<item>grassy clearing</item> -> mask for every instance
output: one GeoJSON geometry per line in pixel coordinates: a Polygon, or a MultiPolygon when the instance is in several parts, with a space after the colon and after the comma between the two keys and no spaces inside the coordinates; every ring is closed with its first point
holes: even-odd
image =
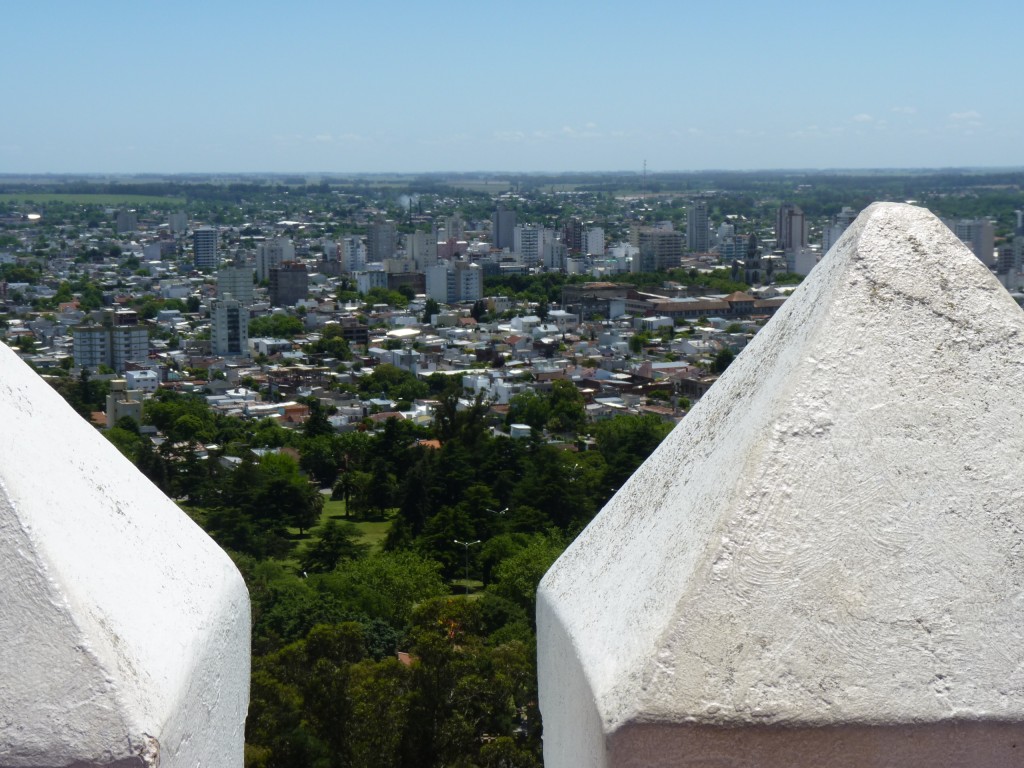
{"type": "MultiPolygon", "coordinates": [[[[360,532],[360,542],[369,545],[371,553],[379,552],[383,549],[383,544],[391,525],[391,520],[358,520],[345,518],[345,505],[343,501],[326,499],[322,513],[316,525],[318,527],[333,519],[338,522],[348,522],[355,526],[360,532]]],[[[298,528],[288,528],[289,533],[302,547],[311,546],[318,538],[316,528],[307,531],[300,537],[298,528]]]]}
{"type": "Polygon", "coordinates": [[[484,585],[482,581],[471,579],[468,580],[461,578],[459,579],[452,579],[449,583],[451,588],[452,596],[457,597],[462,597],[471,600],[480,599],[483,595],[482,589],[484,585]]]}
{"type": "Polygon", "coordinates": [[[186,199],[182,197],[168,197],[145,195],[123,194],[73,194],[51,193],[18,192],[16,193],[0,193],[0,202],[18,202],[42,204],[49,203],[60,203],[107,206],[114,205],[163,205],[180,206],[185,204],[186,199]]]}

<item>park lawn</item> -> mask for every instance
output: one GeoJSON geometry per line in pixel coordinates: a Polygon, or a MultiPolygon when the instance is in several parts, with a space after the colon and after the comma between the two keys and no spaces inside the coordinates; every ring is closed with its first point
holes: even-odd
{"type": "MultiPolygon", "coordinates": [[[[320,517],[316,525],[320,526],[332,519],[340,523],[350,523],[358,529],[361,535],[360,542],[370,547],[370,553],[382,551],[384,541],[391,526],[391,520],[358,520],[345,518],[345,505],[343,501],[327,499],[320,517]]],[[[300,539],[299,528],[289,527],[288,532],[299,544],[300,548],[311,546],[318,537],[316,528],[306,531],[300,539]]]]}
{"type": "Polygon", "coordinates": [[[449,582],[453,597],[459,597],[470,600],[475,600],[480,599],[483,595],[483,589],[484,585],[482,581],[471,579],[457,578],[459,579],[453,579],[449,582]]]}
{"type": "Polygon", "coordinates": [[[371,548],[370,553],[379,552],[383,549],[383,545],[391,526],[391,520],[385,520],[383,521],[366,521],[352,523],[361,531],[361,543],[368,544],[371,548]]]}

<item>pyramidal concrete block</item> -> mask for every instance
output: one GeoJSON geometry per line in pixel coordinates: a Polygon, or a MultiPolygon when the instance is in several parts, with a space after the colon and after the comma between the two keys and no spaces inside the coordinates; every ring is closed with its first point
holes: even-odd
{"type": "Polygon", "coordinates": [[[7,768],[93,767],[228,768],[241,765],[249,676],[249,600],[242,578],[226,554],[5,345],[0,344],[0,731],[0,766],[7,768]]]}
{"type": "Polygon", "coordinates": [[[979,261],[930,212],[911,206],[878,203],[868,208],[702,400],[630,479],[545,576],[538,593],[539,680],[546,766],[650,766],[798,768],[813,766],[969,766],[983,768],[1024,764],[1024,313],[979,261]]]}

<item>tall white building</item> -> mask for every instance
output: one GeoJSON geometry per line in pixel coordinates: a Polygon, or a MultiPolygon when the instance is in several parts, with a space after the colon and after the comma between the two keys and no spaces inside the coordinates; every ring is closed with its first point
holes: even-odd
{"type": "Polygon", "coordinates": [[[207,271],[216,270],[218,266],[218,234],[216,229],[205,227],[193,231],[193,247],[194,265],[197,270],[203,270],[207,271]]]}
{"type": "Polygon", "coordinates": [[[253,271],[250,267],[237,265],[220,269],[217,273],[217,297],[223,297],[229,294],[244,305],[249,307],[253,302],[253,271]]]}
{"type": "Polygon", "coordinates": [[[822,243],[822,253],[827,255],[827,253],[843,233],[856,218],[857,212],[845,205],[840,212],[832,217],[831,221],[823,228],[822,243]]]}
{"type": "Polygon", "coordinates": [[[514,227],[513,251],[521,256],[523,265],[534,266],[541,264],[543,229],[540,225],[532,224],[519,224],[514,227]]]}
{"type": "Polygon", "coordinates": [[[365,269],[367,261],[366,254],[366,250],[361,238],[354,236],[345,236],[339,242],[339,259],[341,263],[341,268],[343,272],[353,273],[361,271],[365,269]]]}
{"type": "Polygon", "coordinates": [[[89,368],[95,368],[101,365],[107,366],[119,373],[124,373],[127,362],[149,360],[149,343],[148,330],[145,326],[135,325],[116,325],[104,324],[73,327],[73,355],[76,365],[89,368]]]}
{"type": "Polygon", "coordinates": [[[566,270],[566,263],[568,255],[568,249],[565,243],[557,238],[553,230],[546,229],[543,244],[543,263],[546,268],[551,270],[562,271],[566,270]]]}
{"type": "Polygon", "coordinates": [[[186,232],[188,225],[188,215],[184,212],[173,212],[169,214],[169,220],[168,225],[172,234],[180,234],[186,232]]]}
{"type": "Polygon", "coordinates": [[[597,227],[592,227],[584,230],[583,237],[582,250],[585,255],[604,256],[605,252],[605,234],[603,228],[597,227]]]}
{"type": "Polygon", "coordinates": [[[405,249],[407,257],[414,261],[417,271],[425,271],[428,267],[436,265],[438,257],[437,237],[431,232],[417,231],[405,236],[405,249]]]}
{"type": "Polygon", "coordinates": [[[248,335],[249,312],[248,307],[239,300],[228,294],[213,301],[212,312],[211,348],[214,355],[221,356],[249,356],[248,335]]]}
{"type": "Polygon", "coordinates": [[[426,270],[426,292],[428,297],[445,304],[451,304],[467,301],[476,301],[482,298],[483,284],[483,270],[478,264],[462,261],[453,261],[431,267],[426,270]]]}
{"type": "Polygon", "coordinates": [[[465,223],[459,214],[452,215],[454,216],[445,217],[439,222],[440,226],[443,231],[444,240],[453,239],[457,241],[465,239],[465,223]]]}
{"type": "Polygon", "coordinates": [[[705,200],[695,200],[690,203],[687,212],[687,250],[694,253],[708,253],[711,247],[710,238],[710,231],[707,204],[705,200]]]}
{"type": "Polygon", "coordinates": [[[295,261],[295,250],[292,241],[286,237],[274,237],[266,240],[258,245],[256,256],[256,270],[257,280],[261,282],[269,281],[271,269],[280,267],[285,261],[295,261]]]}

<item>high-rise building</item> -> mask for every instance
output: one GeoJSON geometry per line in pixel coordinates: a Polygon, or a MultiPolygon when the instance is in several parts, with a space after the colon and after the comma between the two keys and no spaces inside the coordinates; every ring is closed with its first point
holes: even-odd
{"type": "Polygon", "coordinates": [[[188,218],[186,212],[174,212],[169,214],[169,220],[168,225],[172,234],[180,234],[186,232],[188,225],[188,218]]]}
{"type": "Polygon", "coordinates": [[[211,312],[212,316],[211,351],[218,356],[249,356],[248,337],[249,311],[246,305],[229,294],[214,300],[211,312]]]}
{"type": "Polygon", "coordinates": [[[286,262],[279,267],[275,267],[270,270],[269,291],[269,297],[272,305],[280,307],[293,306],[299,301],[307,297],[308,291],[308,274],[305,265],[293,262],[286,262]]]}
{"type": "Polygon", "coordinates": [[[218,234],[216,229],[206,227],[202,227],[193,232],[194,267],[198,270],[211,271],[217,269],[219,263],[218,256],[218,234]]]}
{"type": "Polygon", "coordinates": [[[342,271],[350,273],[360,272],[365,269],[367,261],[367,255],[365,246],[360,238],[356,236],[347,236],[342,238],[339,244],[340,248],[339,257],[342,267],[342,271]]]}
{"type": "Polygon", "coordinates": [[[337,242],[329,239],[322,240],[322,252],[320,261],[316,264],[316,270],[324,275],[331,277],[336,277],[340,276],[341,272],[340,250],[337,242]]]}
{"type": "Polygon", "coordinates": [[[524,265],[535,266],[541,263],[542,250],[543,228],[536,224],[519,224],[514,227],[513,252],[519,254],[524,265]]]}
{"type": "Polygon", "coordinates": [[[149,352],[148,328],[137,324],[137,317],[133,318],[129,316],[136,313],[120,313],[120,318],[114,313],[107,313],[101,324],[86,324],[72,328],[73,340],[73,356],[76,364],[82,367],[95,368],[101,365],[107,366],[119,373],[124,373],[127,362],[148,360],[149,352]]]}
{"type": "Polygon", "coordinates": [[[514,250],[515,244],[515,229],[517,221],[516,211],[507,209],[500,203],[492,216],[492,243],[495,248],[502,250],[514,250]]]}
{"type": "Polygon", "coordinates": [[[564,242],[556,238],[553,230],[546,229],[543,247],[543,264],[548,270],[563,271],[566,269],[566,263],[568,255],[568,250],[564,242]]]}
{"type": "Polygon", "coordinates": [[[990,267],[995,266],[994,245],[994,232],[992,222],[987,219],[964,219],[951,222],[946,222],[949,227],[960,240],[965,243],[982,263],[990,267]]]}
{"type": "Polygon", "coordinates": [[[369,262],[381,262],[394,256],[397,249],[397,230],[394,221],[379,221],[369,225],[367,232],[367,246],[369,262]]]}
{"type": "Polygon", "coordinates": [[[478,264],[462,261],[452,261],[428,268],[426,272],[426,293],[428,297],[445,304],[453,304],[459,302],[476,301],[482,298],[483,282],[483,270],[478,264]]]}
{"type": "Polygon", "coordinates": [[[722,260],[730,263],[734,260],[742,260],[746,258],[747,252],[747,244],[748,240],[746,236],[732,234],[720,237],[717,247],[718,253],[722,260]]]}
{"type": "Polygon", "coordinates": [[[789,252],[799,251],[807,247],[807,227],[803,210],[791,203],[785,203],[778,210],[775,231],[777,249],[789,252]]]}
{"type": "Polygon", "coordinates": [[[694,253],[708,253],[711,247],[710,238],[710,230],[707,205],[705,200],[695,200],[690,203],[687,212],[687,250],[694,253]]]}
{"type": "Polygon", "coordinates": [[[605,234],[603,228],[597,227],[590,227],[583,232],[582,245],[581,251],[586,255],[601,256],[605,255],[605,234]]]}
{"type": "Polygon", "coordinates": [[[845,205],[840,212],[831,218],[829,224],[824,227],[822,237],[822,253],[826,255],[831,248],[839,238],[856,218],[857,212],[845,205]]]}
{"type": "Polygon", "coordinates": [[[378,265],[374,265],[374,268],[353,273],[356,283],[356,290],[361,294],[366,294],[375,288],[388,288],[388,273],[378,265]]]}
{"type": "Polygon", "coordinates": [[[444,240],[453,239],[457,241],[465,239],[465,222],[458,213],[451,216],[445,217],[439,222],[441,228],[444,230],[443,235],[444,240]]]}
{"type": "Polygon", "coordinates": [[[406,254],[415,264],[417,270],[423,271],[427,268],[436,264],[438,259],[437,239],[433,232],[427,232],[418,230],[406,236],[406,254]]]}
{"type": "Polygon", "coordinates": [[[253,279],[254,273],[251,267],[234,265],[220,269],[216,274],[217,284],[217,294],[220,299],[228,294],[248,308],[253,302],[253,279]]]}
{"type": "Polygon", "coordinates": [[[633,260],[633,272],[649,272],[662,271],[679,267],[682,259],[684,242],[682,233],[675,230],[647,227],[643,227],[631,233],[631,239],[635,239],[636,246],[639,250],[639,256],[633,260]]]}
{"type": "Polygon", "coordinates": [[[563,226],[563,241],[570,253],[580,253],[583,249],[583,223],[579,218],[573,217],[566,222],[563,226]]]}
{"type": "Polygon", "coordinates": [[[116,224],[116,229],[118,233],[128,233],[135,232],[138,228],[137,212],[134,210],[121,210],[117,213],[116,224]]]}
{"type": "Polygon", "coordinates": [[[257,280],[261,283],[270,279],[270,270],[281,265],[286,262],[295,261],[295,250],[292,241],[286,237],[276,237],[265,240],[257,246],[256,263],[256,270],[257,280]]]}

